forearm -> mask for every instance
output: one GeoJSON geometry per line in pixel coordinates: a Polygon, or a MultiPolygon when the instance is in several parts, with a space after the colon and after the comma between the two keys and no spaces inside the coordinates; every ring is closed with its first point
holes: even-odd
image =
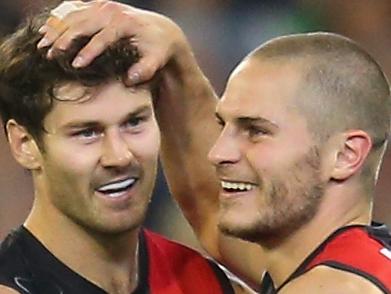
{"type": "Polygon", "coordinates": [[[207,154],[219,135],[219,128],[214,115],[217,101],[217,97],[212,87],[198,66],[190,48],[185,42],[179,50],[180,54],[175,55],[163,69],[159,96],[156,102],[156,113],[161,130],[162,137],[161,158],[164,170],[171,192],[191,225],[201,244],[210,255],[224,265],[254,288],[260,282],[263,269],[262,250],[255,244],[224,236],[218,229],[219,201],[218,197],[219,183],[214,169],[207,159],[207,154]]]}
{"type": "Polygon", "coordinates": [[[218,128],[214,118],[215,107],[217,99],[214,90],[198,66],[190,48],[187,43],[183,43],[176,54],[163,69],[159,97],[156,103],[156,112],[162,135],[162,145],[161,158],[170,189],[172,194],[178,202],[184,214],[197,234],[202,234],[203,229],[212,222],[216,228],[215,220],[210,219],[216,217],[218,206],[218,183],[213,169],[207,160],[207,154],[218,134],[218,128]]]}

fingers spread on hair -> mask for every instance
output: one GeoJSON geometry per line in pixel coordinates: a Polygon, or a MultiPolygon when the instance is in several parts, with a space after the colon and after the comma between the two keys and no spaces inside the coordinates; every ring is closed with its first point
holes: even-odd
{"type": "MultiPolygon", "coordinates": [[[[88,20],[84,20],[79,23],[75,23],[62,34],[53,44],[52,48],[56,50],[63,51],[69,48],[69,47],[73,41],[81,37],[88,37],[92,36],[91,40],[90,42],[102,32],[101,30],[105,27],[105,24],[101,24],[98,19],[96,22],[88,20]]],[[[93,56],[96,57],[97,55],[93,56]]]]}
{"type": "Polygon", "coordinates": [[[52,17],[49,17],[44,26],[40,28],[39,32],[44,34],[43,38],[38,42],[37,46],[38,48],[42,48],[50,46],[53,42],[55,40],[67,29],[67,26],[65,22],[58,18],[54,16],[50,16],[52,17]]]}
{"type": "MultiPolygon", "coordinates": [[[[53,45],[58,39],[62,37],[64,33],[67,33],[67,38],[60,42],[58,42],[53,50],[49,50],[49,56],[58,50],[63,50],[67,49],[73,39],[74,39],[81,35],[86,35],[90,34],[91,29],[84,24],[89,22],[85,21],[90,19],[93,14],[93,9],[96,1],[89,2],[75,1],[65,1],[51,11],[52,15],[48,19],[45,24],[38,30],[43,36],[42,40],[38,44],[38,48],[47,47],[53,45]],[[75,32],[75,31],[79,33],[70,38],[69,35],[75,32]],[[78,31],[86,29],[84,34],[78,31]],[[76,26],[79,30],[74,30],[76,26]],[[67,42],[64,40],[70,40],[67,42]]],[[[93,18],[91,19],[95,20],[97,19],[93,18]]],[[[102,18],[98,19],[102,21],[102,18]]]]}
{"type": "Polygon", "coordinates": [[[78,54],[72,64],[75,67],[83,67],[88,65],[98,56],[113,43],[121,38],[122,36],[119,31],[117,31],[115,27],[111,27],[109,26],[93,36],[86,46],[83,47],[78,54]]]}
{"type": "Polygon", "coordinates": [[[44,35],[42,39],[38,44],[38,48],[41,48],[49,46],[68,28],[69,24],[65,19],[66,17],[70,18],[69,16],[73,14],[86,4],[80,1],[64,1],[59,5],[55,8],[51,10],[51,16],[47,20],[45,24],[39,29],[39,33],[44,35]]]}
{"type": "Polygon", "coordinates": [[[113,18],[111,22],[104,26],[101,31],[97,32],[80,52],[73,62],[73,66],[78,67],[83,67],[88,65],[91,61],[102,53],[106,49],[111,45],[117,41],[123,38],[127,37],[131,43],[131,33],[126,29],[129,27],[129,23],[125,21],[121,18],[113,18]]]}

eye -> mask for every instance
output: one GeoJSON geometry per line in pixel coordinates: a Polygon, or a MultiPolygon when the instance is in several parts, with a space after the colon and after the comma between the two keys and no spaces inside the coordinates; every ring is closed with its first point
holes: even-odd
{"type": "Polygon", "coordinates": [[[135,132],[139,132],[145,121],[146,122],[148,120],[149,116],[145,115],[146,116],[135,116],[128,119],[122,126],[123,129],[128,131],[135,132]]]}
{"type": "Polygon", "coordinates": [[[134,127],[139,125],[146,119],[143,117],[132,117],[134,118],[130,118],[126,123],[127,127],[128,126],[134,127]]]}
{"type": "Polygon", "coordinates": [[[248,137],[249,136],[251,138],[257,137],[269,134],[269,132],[263,128],[257,126],[251,125],[247,128],[248,137]]]}
{"type": "Polygon", "coordinates": [[[72,137],[82,140],[87,141],[92,141],[96,139],[101,136],[102,133],[98,130],[93,128],[88,128],[80,130],[79,130],[71,134],[72,137]]]}

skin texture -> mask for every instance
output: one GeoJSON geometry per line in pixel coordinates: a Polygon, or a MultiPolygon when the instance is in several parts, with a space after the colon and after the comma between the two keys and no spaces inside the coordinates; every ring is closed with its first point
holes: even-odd
{"type": "MultiPolygon", "coordinates": [[[[63,19],[64,25],[60,30],[46,25],[42,32],[48,45],[53,44],[53,48],[65,49],[76,35],[96,33],[95,38],[79,53],[86,65],[117,36],[132,36],[131,41],[140,44],[143,60],[129,71],[129,83],[151,78],[156,69],[161,69],[160,99],[156,103],[157,117],[162,130],[162,158],[170,188],[204,247],[210,254],[255,288],[260,280],[262,270],[266,267],[276,285],[281,285],[307,255],[336,228],[351,224],[366,224],[370,223],[371,205],[367,183],[363,183],[363,167],[368,160],[374,172],[379,165],[384,147],[372,153],[373,142],[369,132],[361,128],[346,128],[328,134],[320,144],[311,131],[308,120],[296,99],[304,93],[309,97],[321,97],[318,92],[297,92],[302,88],[308,89],[301,73],[312,64],[310,59],[283,58],[278,61],[252,53],[240,64],[230,77],[226,91],[219,103],[213,90],[194,59],[190,46],[177,26],[165,18],[106,2],[91,2],[89,7],[71,13],[63,19]],[[247,192],[231,192],[220,188],[228,181],[249,183],[252,189],[247,192]],[[217,229],[218,223],[224,231],[257,243],[250,243],[226,236],[217,229]],[[83,21],[87,21],[92,15],[96,16],[83,27],[76,25],[83,21]],[[108,7],[114,9],[110,17],[102,12],[108,7]],[[217,171],[217,178],[212,166],[207,161],[207,153],[217,171]],[[215,123],[215,110],[220,126],[215,123]],[[128,26],[118,24],[127,22],[133,24],[128,26]]],[[[301,278],[311,280],[306,289],[298,280],[287,285],[283,293],[299,293],[304,291],[321,290],[318,277],[332,282],[334,289],[344,289],[344,293],[362,293],[359,288],[350,286],[356,281],[369,289],[368,293],[379,293],[377,288],[358,277],[341,273],[329,268],[311,270],[301,278]]],[[[335,41],[336,36],[321,35],[335,41]]],[[[315,37],[307,35],[303,39],[315,37]]],[[[272,45],[279,41],[273,39],[272,45]]]]}
{"type": "MultiPolygon", "coordinates": [[[[75,222],[94,231],[112,233],[120,233],[137,228],[142,223],[155,178],[157,157],[159,146],[159,135],[157,125],[154,119],[150,92],[146,90],[139,90],[137,96],[118,82],[112,82],[92,90],[91,98],[83,102],[58,102],[44,120],[44,127],[47,132],[44,138],[44,151],[41,155],[42,168],[37,174],[36,186],[38,191],[37,196],[43,211],[46,207],[53,207],[55,212],[59,211],[75,222]],[[125,201],[116,201],[109,199],[96,190],[102,185],[133,176],[137,181],[133,191],[125,201]]],[[[73,95],[69,88],[76,91],[78,86],[71,85],[61,89],[60,99],[67,95],[73,95]]]]}
{"type": "Polygon", "coordinates": [[[317,211],[325,182],[320,177],[320,161],[317,147],[308,130],[305,118],[294,110],[292,99],[300,84],[300,76],[295,68],[271,63],[261,63],[250,59],[239,67],[231,76],[224,94],[218,104],[216,114],[223,130],[209,154],[209,159],[215,166],[221,181],[251,183],[252,187],[250,191],[229,192],[226,188],[222,190],[220,196],[220,216],[219,225],[222,231],[237,237],[255,242],[270,239],[287,234],[309,221],[317,211]],[[286,85],[282,92],[280,86],[282,84],[286,85]]]}
{"type": "Polygon", "coordinates": [[[59,85],[56,95],[66,101],[56,101],[54,107],[44,120],[43,148],[38,148],[36,143],[23,127],[11,120],[7,125],[9,139],[14,156],[22,165],[32,171],[35,188],[35,199],[33,207],[25,225],[47,248],[69,267],[108,292],[113,293],[129,293],[136,285],[137,263],[136,249],[138,237],[138,229],[143,221],[155,180],[160,137],[152,106],[151,94],[148,87],[128,88],[118,81],[111,81],[96,87],[89,88],[73,83],[59,85]],[[109,195],[97,190],[103,185],[128,178],[136,178],[134,185],[119,194],[109,195]]]}

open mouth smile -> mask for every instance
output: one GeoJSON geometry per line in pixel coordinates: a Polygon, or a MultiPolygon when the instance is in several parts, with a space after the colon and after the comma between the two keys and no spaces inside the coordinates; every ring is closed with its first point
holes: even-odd
{"type": "Polygon", "coordinates": [[[225,192],[231,192],[229,193],[236,192],[245,192],[253,190],[255,187],[255,185],[250,183],[242,182],[227,181],[221,180],[220,182],[221,186],[225,192]]]}
{"type": "Polygon", "coordinates": [[[109,197],[114,198],[119,197],[123,195],[134,186],[138,179],[131,177],[133,178],[128,178],[111,182],[110,182],[99,187],[95,190],[109,197]]]}

